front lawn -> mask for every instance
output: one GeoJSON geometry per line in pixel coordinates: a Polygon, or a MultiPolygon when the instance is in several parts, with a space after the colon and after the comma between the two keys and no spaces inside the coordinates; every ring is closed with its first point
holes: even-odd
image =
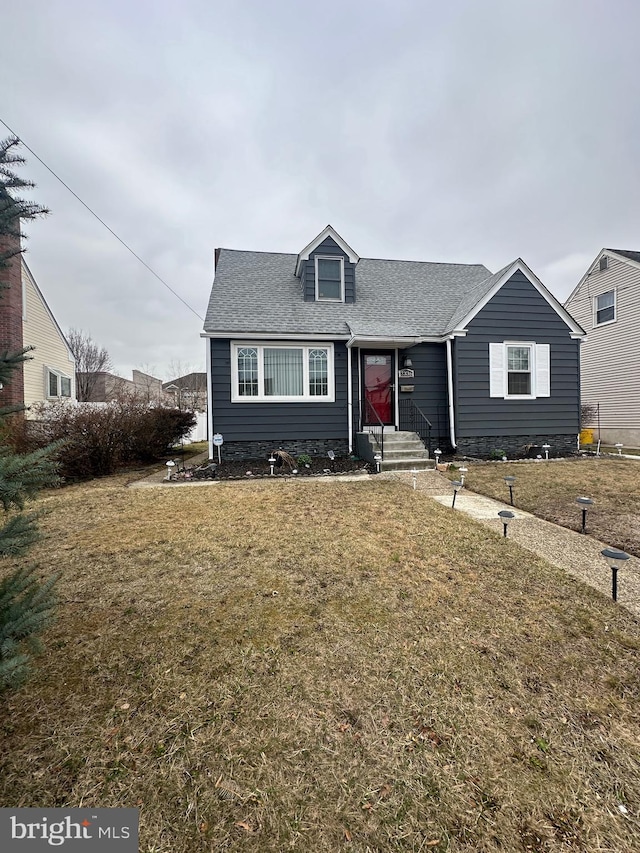
{"type": "Polygon", "coordinates": [[[141,853],[198,853],[206,851],[376,851],[620,851],[636,850],[640,829],[640,682],[637,665],[640,626],[627,612],[506,540],[397,481],[260,482],[129,490],[123,476],[67,488],[38,501],[49,513],[42,524],[48,537],[32,552],[42,571],[63,570],[59,616],[33,680],[19,692],[0,697],[0,806],[138,806],[141,810],[141,853]]]}
{"type": "MultiPolygon", "coordinates": [[[[575,530],[581,530],[582,511],[576,502],[578,496],[588,496],[595,501],[587,516],[587,532],[607,543],[640,557],[640,462],[615,457],[600,459],[590,458],[545,462],[468,464],[469,471],[464,484],[471,490],[508,503],[509,491],[504,481],[504,476],[513,475],[517,478],[513,490],[515,505],[542,518],[575,530]]],[[[457,471],[449,471],[449,478],[456,479],[460,476],[457,471]]]]}

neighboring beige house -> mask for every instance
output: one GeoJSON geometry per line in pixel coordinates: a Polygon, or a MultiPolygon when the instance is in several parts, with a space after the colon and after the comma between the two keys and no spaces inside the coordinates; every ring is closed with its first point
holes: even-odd
{"type": "Polygon", "coordinates": [[[43,401],[76,400],[75,383],[75,361],[67,342],[46,301],[24,259],[22,259],[21,266],[22,296],[22,334],[24,346],[35,346],[34,350],[23,366],[24,388],[24,404],[28,409],[43,401]]]}
{"type": "Polygon", "coordinates": [[[640,327],[640,251],[605,248],[601,250],[565,303],[565,307],[588,334],[581,344],[581,404],[595,407],[596,413],[585,426],[596,428],[596,437],[607,443],[620,442],[630,447],[640,447],[640,347],[638,343],[638,331],[640,327]]]}

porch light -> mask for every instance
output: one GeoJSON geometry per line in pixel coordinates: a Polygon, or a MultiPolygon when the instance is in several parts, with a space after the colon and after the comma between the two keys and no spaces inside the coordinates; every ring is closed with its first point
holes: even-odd
{"type": "Polygon", "coordinates": [[[586,516],[588,508],[593,505],[594,501],[588,497],[578,497],[576,501],[582,510],[582,527],[580,533],[585,534],[586,532],[586,516]]]}
{"type": "Polygon", "coordinates": [[[270,466],[270,475],[273,476],[274,474],[274,467],[276,460],[274,456],[273,457],[273,453],[268,460],[268,462],[270,466]]]}
{"type": "Polygon", "coordinates": [[[618,451],[618,455],[621,455],[621,451],[624,445],[621,443],[616,443],[615,446],[616,447],[618,451]]]}
{"type": "Polygon", "coordinates": [[[542,449],[544,450],[545,456],[545,460],[548,461],[549,457],[549,451],[551,447],[550,445],[546,443],[542,445],[542,449]]]}
{"type": "Polygon", "coordinates": [[[457,494],[463,486],[463,483],[460,481],[452,481],[452,484],[454,491],[452,503],[452,508],[454,508],[457,494]]]}
{"type": "Polygon", "coordinates": [[[413,468],[411,474],[412,472],[412,476],[413,490],[416,490],[417,486],[417,476],[418,472],[416,468],[413,468]]]}
{"type": "Polygon", "coordinates": [[[382,457],[380,453],[376,453],[374,457],[374,460],[376,464],[376,473],[380,474],[380,467],[382,459],[382,457]]]}
{"type": "Polygon", "coordinates": [[[403,359],[403,367],[406,368],[411,368],[412,366],[412,360],[410,357],[406,356],[403,359]]]}
{"type": "Polygon", "coordinates": [[[629,555],[622,551],[611,548],[606,548],[601,551],[602,556],[605,558],[611,569],[612,573],[612,597],[613,601],[617,601],[617,575],[618,569],[624,566],[625,562],[629,559],[629,555]]]}
{"type": "Polygon", "coordinates": [[[510,505],[514,507],[513,496],[513,487],[516,480],[515,476],[510,475],[504,477],[504,480],[509,489],[510,495],[510,505]]]}
{"type": "Polygon", "coordinates": [[[172,473],[174,468],[176,464],[173,460],[170,460],[166,462],[167,471],[167,475],[165,479],[165,480],[170,481],[172,478],[172,473]]]}
{"type": "Polygon", "coordinates": [[[465,476],[468,471],[469,470],[465,467],[461,467],[459,470],[460,476],[461,481],[464,487],[465,476]]]}
{"type": "Polygon", "coordinates": [[[498,512],[498,516],[499,516],[503,524],[503,534],[504,538],[507,538],[507,528],[510,521],[515,518],[515,514],[508,510],[503,510],[498,512]]]}

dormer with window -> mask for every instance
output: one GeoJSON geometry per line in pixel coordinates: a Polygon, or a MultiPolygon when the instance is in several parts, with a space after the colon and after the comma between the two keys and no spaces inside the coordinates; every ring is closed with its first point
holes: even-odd
{"type": "Polygon", "coordinates": [[[304,300],[310,302],[355,303],[355,268],[360,258],[329,224],[298,256],[295,274],[300,280],[304,300]]]}

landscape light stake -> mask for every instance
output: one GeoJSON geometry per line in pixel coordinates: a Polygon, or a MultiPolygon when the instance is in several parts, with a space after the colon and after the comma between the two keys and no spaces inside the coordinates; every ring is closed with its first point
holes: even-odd
{"type": "Polygon", "coordinates": [[[268,461],[270,466],[270,475],[273,476],[274,474],[274,466],[276,461],[275,456],[271,455],[268,461]]]}
{"type": "Polygon", "coordinates": [[[586,516],[588,508],[593,505],[594,501],[587,497],[579,497],[575,500],[582,509],[582,522],[581,533],[586,535],[586,516]]]}
{"type": "Polygon", "coordinates": [[[507,530],[508,524],[511,520],[515,518],[515,514],[508,510],[503,510],[498,512],[498,515],[502,521],[503,525],[503,534],[504,538],[507,538],[507,530]]]}
{"type": "Polygon", "coordinates": [[[513,495],[513,486],[515,482],[516,478],[515,476],[507,476],[503,478],[509,489],[510,495],[510,502],[511,506],[514,506],[513,495]]]}
{"type": "Polygon", "coordinates": [[[452,508],[455,508],[456,497],[459,490],[463,487],[463,483],[460,481],[452,481],[452,485],[454,490],[452,504],[452,508]]]}
{"type": "Polygon", "coordinates": [[[629,558],[629,555],[622,551],[611,548],[606,548],[601,551],[602,556],[605,558],[611,569],[612,573],[612,597],[613,601],[617,601],[617,575],[618,569],[622,567],[629,558]]]}
{"type": "Polygon", "coordinates": [[[549,451],[551,446],[548,444],[543,444],[542,447],[545,453],[545,460],[548,461],[549,459],[549,451]]]}
{"type": "Polygon", "coordinates": [[[417,473],[418,473],[416,468],[413,468],[411,474],[412,472],[412,476],[413,490],[416,490],[417,486],[417,473]]]}

